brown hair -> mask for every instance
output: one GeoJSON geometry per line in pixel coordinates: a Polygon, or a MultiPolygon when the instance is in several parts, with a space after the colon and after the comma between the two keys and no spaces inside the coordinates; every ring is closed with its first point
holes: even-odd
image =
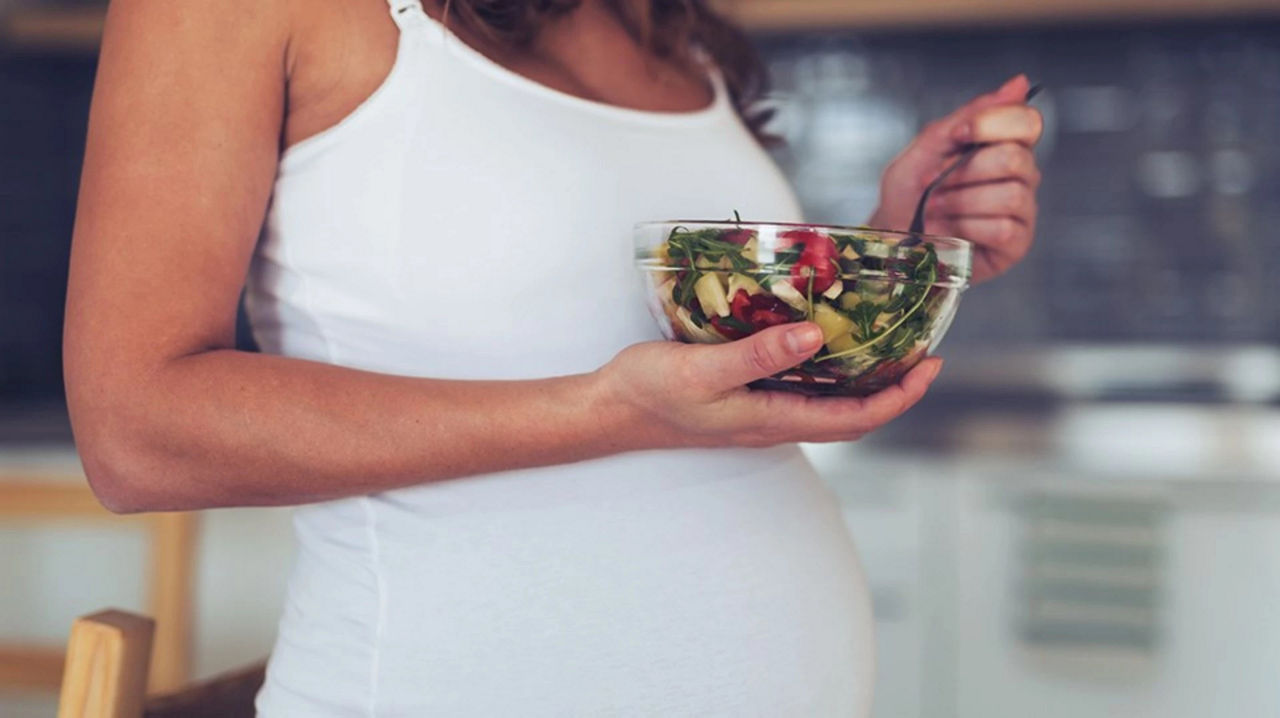
{"type": "MultiPolygon", "coordinates": [[[[658,58],[687,64],[694,46],[703,49],[721,72],[735,108],[753,133],[764,142],[772,141],[761,129],[773,113],[757,106],[768,88],[767,71],[744,33],[707,6],[706,0],[602,0],[637,42],[658,58]]],[[[583,0],[433,0],[444,9],[446,17],[455,16],[466,27],[503,47],[522,48],[531,44],[546,24],[578,7],[583,0]]]]}

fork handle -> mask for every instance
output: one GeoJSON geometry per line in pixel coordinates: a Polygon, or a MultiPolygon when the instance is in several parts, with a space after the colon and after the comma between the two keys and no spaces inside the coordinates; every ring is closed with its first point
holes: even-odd
{"type": "Polygon", "coordinates": [[[910,226],[909,232],[913,235],[918,235],[924,233],[924,215],[927,203],[931,193],[962,165],[971,159],[979,151],[986,145],[974,143],[969,145],[960,155],[958,159],[949,166],[927,185],[918,204],[910,226]]]}

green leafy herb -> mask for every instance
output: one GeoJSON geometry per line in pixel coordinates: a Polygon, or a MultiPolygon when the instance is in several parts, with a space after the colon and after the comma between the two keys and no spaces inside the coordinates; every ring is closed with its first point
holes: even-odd
{"type": "Polygon", "coordinates": [[[746,333],[751,333],[755,330],[751,325],[732,316],[718,318],[718,322],[729,328],[746,333]]]}
{"type": "Polygon", "coordinates": [[[690,310],[690,317],[694,324],[700,328],[705,328],[708,322],[708,319],[701,307],[696,306],[690,310]]]}

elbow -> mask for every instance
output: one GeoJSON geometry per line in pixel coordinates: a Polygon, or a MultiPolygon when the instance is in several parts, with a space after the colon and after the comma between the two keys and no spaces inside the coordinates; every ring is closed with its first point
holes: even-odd
{"type": "Polygon", "coordinates": [[[177,497],[173,495],[172,467],[166,468],[164,456],[157,452],[145,402],[137,390],[123,391],[91,373],[68,371],[66,376],[67,400],[75,446],[90,488],[101,505],[115,514],[132,514],[173,509],[177,497]]]}
{"type": "Polygon", "coordinates": [[[175,494],[172,478],[174,472],[165,468],[164,461],[146,439],[148,432],[127,417],[103,407],[76,406],[73,401],[70,405],[75,443],[89,486],[100,503],[112,513],[123,514],[175,510],[180,502],[175,494]]]}
{"type": "Polygon", "coordinates": [[[121,439],[96,435],[92,440],[77,439],[77,448],[90,488],[103,507],[115,514],[131,514],[161,510],[160,502],[152,480],[140,467],[141,463],[121,439]]]}
{"type": "Polygon", "coordinates": [[[101,466],[91,467],[89,459],[82,459],[85,466],[85,472],[91,489],[101,505],[112,513],[123,515],[140,513],[157,510],[146,502],[141,492],[132,487],[117,474],[101,466]]]}
{"type": "Polygon", "coordinates": [[[119,361],[104,368],[73,334],[68,333],[64,345],[64,381],[75,446],[90,488],[101,505],[112,513],[123,514],[178,510],[185,501],[180,491],[183,482],[174,478],[180,474],[170,453],[165,451],[160,429],[156,422],[156,410],[140,371],[125,371],[129,364],[119,361]]]}

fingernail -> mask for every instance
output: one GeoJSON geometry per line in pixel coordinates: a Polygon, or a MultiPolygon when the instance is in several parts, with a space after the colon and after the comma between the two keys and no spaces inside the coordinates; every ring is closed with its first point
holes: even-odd
{"type": "Polygon", "coordinates": [[[1002,85],[1000,89],[1004,90],[1010,87],[1024,77],[1023,73],[1019,73],[1008,80],[1002,85]]]}
{"type": "Polygon", "coordinates": [[[952,139],[961,143],[967,143],[971,141],[973,133],[973,129],[972,124],[967,121],[956,126],[952,133],[952,139]]]}
{"type": "Polygon", "coordinates": [[[784,338],[788,347],[794,354],[807,354],[817,349],[822,340],[822,333],[816,326],[809,324],[789,330],[784,338]]]}

